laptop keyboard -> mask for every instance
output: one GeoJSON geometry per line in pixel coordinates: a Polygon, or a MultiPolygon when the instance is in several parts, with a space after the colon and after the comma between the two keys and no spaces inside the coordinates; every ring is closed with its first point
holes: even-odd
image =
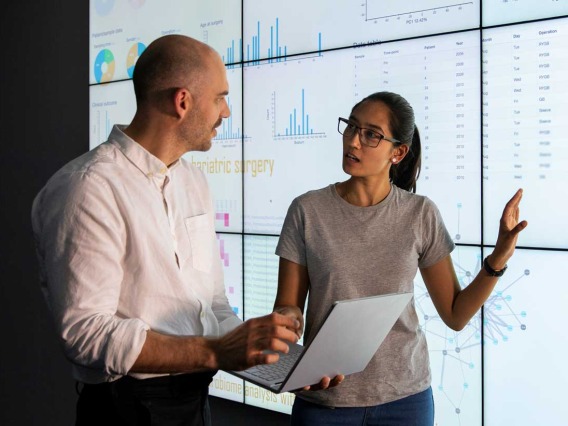
{"type": "Polygon", "coordinates": [[[287,376],[291,368],[292,368],[303,351],[303,346],[297,346],[291,345],[288,354],[279,353],[280,356],[278,362],[271,364],[263,364],[252,367],[246,370],[249,373],[255,376],[271,382],[282,382],[287,376]]]}

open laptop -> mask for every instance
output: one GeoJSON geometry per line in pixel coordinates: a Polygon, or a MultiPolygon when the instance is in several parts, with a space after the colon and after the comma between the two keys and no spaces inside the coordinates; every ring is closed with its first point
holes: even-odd
{"type": "Polygon", "coordinates": [[[340,374],[346,375],[363,371],[412,297],[413,293],[397,293],[334,302],[319,330],[308,346],[289,343],[290,349],[288,354],[281,354],[278,363],[258,365],[243,371],[227,371],[232,374],[276,393],[297,390],[305,386],[317,384],[325,376],[332,378],[340,374]]]}

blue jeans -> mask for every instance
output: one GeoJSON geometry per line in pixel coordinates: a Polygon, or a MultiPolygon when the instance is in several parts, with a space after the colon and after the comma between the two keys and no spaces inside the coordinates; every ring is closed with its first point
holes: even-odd
{"type": "Polygon", "coordinates": [[[423,392],[392,402],[370,407],[339,407],[333,408],[311,403],[297,397],[293,405],[291,423],[292,426],[339,425],[414,426],[434,426],[434,405],[432,391],[429,387],[423,392]]]}

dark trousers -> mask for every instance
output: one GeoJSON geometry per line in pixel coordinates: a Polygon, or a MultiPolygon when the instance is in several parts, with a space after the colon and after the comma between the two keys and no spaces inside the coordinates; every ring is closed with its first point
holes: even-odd
{"type": "Polygon", "coordinates": [[[153,426],[210,426],[211,422],[208,401],[208,387],[212,379],[212,373],[196,373],[139,380],[126,376],[113,382],[98,384],[83,384],[77,404],[76,426],[112,425],[153,426]]]}

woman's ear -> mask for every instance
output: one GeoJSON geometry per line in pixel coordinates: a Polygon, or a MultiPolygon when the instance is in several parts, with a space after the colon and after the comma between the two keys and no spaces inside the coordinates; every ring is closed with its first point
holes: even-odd
{"type": "Polygon", "coordinates": [[[393,154],[391,160],[393,164],[397,164],[401,162],[407,154],[409,151],[409,146],[404,144],[403,144],[399,146],[395,148],[394,147],[393,154]]]}

